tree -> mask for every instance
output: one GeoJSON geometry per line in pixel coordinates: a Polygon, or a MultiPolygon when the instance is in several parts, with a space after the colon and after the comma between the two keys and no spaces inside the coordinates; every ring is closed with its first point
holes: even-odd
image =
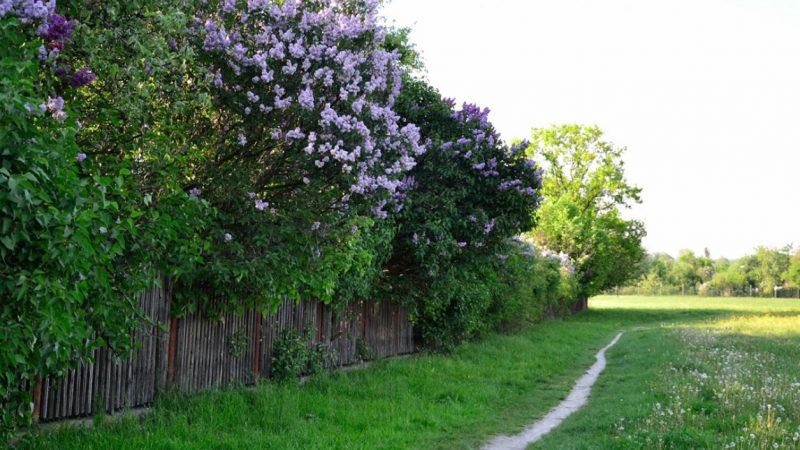
{"type": "Polygon", "coordinates": [[[537,160],[544,161],[543,203],[536,215],[538,228],[531,233],[538,244],[553,251],[565,253],[574,261],[578,286],[578,309],[586,309],[588,297],[607,289],[621,285],[639,274],[637,268],[644,255],[641,240],[645,233],[643,224],[635,220],[627,220],[621,217],[619,208],[640,202],[640,189],[626,181],[622,156],[625,150],[602,139],[603,133],[598,127],[571,124],[533,130],[529,153],[537,160]]]}
{"type": "Polygon", "coordinates": [[[793,255],[791,260],[790,265],[783,277],[789,284],[794,286],[800,288],[800,249],[793,255]]]}
{"type": "Polygon", "coordinates": [[[714,268],[715,272],[708,285],[713,291],[718,291],[720,295],[731,296],[734,292],[744,290],[747,284],[747,278],[746,274],[740,265],[724,260],[719,260],[714,268]]]}
{"type": "Polygon", "coordinates": [[[763,247],[758,247],[754,256],[755,267],[752,271],[752,275],[756,282],[761,292],[765,294],[771,293],[775,286],[779,286],[783,284],[783,276],[789,268],[791,262],[788,248],[778,249],[763,247]]]}
{"type": "Polygon", "coordinates": [[[673,267],[672,277],[681,288],[682,293],[685,294],[687,286],[688,288],[694,287],[702,281],[697,269],[698,265],[697,258],[691,250],[682,250],[679,255],[673,267]]]}

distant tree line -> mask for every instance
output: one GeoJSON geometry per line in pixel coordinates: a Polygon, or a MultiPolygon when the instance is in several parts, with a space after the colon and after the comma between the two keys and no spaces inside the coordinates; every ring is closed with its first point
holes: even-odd
{"type": "Polygon", "coordinates": [[[666,253],[649,254],[643,259],[639,269],[641,275],[626,287],[615,289],[615,293],[627,294],[662,295],[671,294],[725,296],[781,296],[782,291],[793,291],[797,296],[800,291],[800,248],[794,251],[792,245],[780,248],[757,247],[753,253],[738,259],[717,258],[713,260],[707,248],[701,256],[689,250],[682,250],[676,258],[666,253]]]}

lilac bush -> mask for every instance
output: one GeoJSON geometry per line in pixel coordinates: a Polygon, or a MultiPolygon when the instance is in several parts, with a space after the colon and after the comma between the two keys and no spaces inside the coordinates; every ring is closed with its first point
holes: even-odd
{"type": "Polygon", "coordinates": [[[496,296],[507,289],[510,278],[498,276],[506,271],[514,250],[511,238],[533,227],[533,214],[540,202],[541,171],[525,154],[526,142],[510,145],[503,141],[489,120],[489,110],[466,102],[457,108],[453,100],[442,98],[437,91],[422,81],[408,78],[397,107],[406,122],[421,124],[420,135],[429,142],[428,151],[419,157],[416,166],[409,172],[409,187],[404,190],[404,207],[396,216],[398,230],[393,243],[393,251],[387,265],[384,295],[406,304],[426,343],[438,347],[446,347],[477,334],[491,326],[492,311],[505,300],[496,296]]]}
{"type": "Polygon", "coordinates": [[[264,201],[276,202],[275,197],[286,196],[286,186],[314,192],[316,198],[321,190],[330,195],[325,206],[347,210],[356,199],[366,199],[374,216],[380,218],[387,216],[387,208],[396,207],[402,196],[404,174],[415,166],[417,157],[425,152],[416,125],[402,123],[393,106],[402,87],[402,70],[399,64],[399,54],[381,48],[387,32],[377,23],[377,1],[284,1],[222,1],[205,16],[197,19],[205,50],[214,64],[209,76],[221,100],[228,125],[222,132],[233,137],[238,146],[232,145],[227,159],[231,164],[257,158],[258,166],[249,168],[249,190],[257,192],[264,201]]]}
{"type": "Polygon", "coordinates": [[[284,1],[250,1],[209,2],[194,18],[191,35],[199,49],[206,76],[199,79],[202,95],[209,95],[209,138],[194,157],[191,183],[187,188],[202,190],[202,199],[218,209],[216,237],[228,232],[236,238],[224,244],[217,238],[204,257],[204,267],[196,273],[184,275],[179,283],[189,303],[200,297],[215,301],[202,292],[225,292],[230,299],[272,304],[286,297],[312,296],[324,301],[347,302],[357,289],[363,297],[387,251],[377,251],[390,241],[390,217],[402,208],[407,190],[414,182],[406,176],[426,150],[417,126],[401,118],[394,108],[402,87],[403,72],[399,53],[386,49],[387,31],[378,23],[377,2],[356,0],[284,1]]]}

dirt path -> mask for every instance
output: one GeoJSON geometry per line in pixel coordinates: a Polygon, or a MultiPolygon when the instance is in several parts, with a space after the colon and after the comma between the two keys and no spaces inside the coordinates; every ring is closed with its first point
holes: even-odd
{"type": "Polygon", "coordinates": [[[596,354],[596,361],[584,375],[578,380],[568,396],[545,416],[515,436],[498,436],[484,446],[482,450],[523,450],[529,445],[537,441],[563,422],[565,419],[585,405],[588,399],[592,386],[606,366],[605,352],[616,344],[623,334],[619,332],[610,343],[596,354]]]}

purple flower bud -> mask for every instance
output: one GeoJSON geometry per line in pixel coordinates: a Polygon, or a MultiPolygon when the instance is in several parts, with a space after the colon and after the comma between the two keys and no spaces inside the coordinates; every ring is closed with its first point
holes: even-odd
{"type": "Polygon", "coordinates": [[[189,192],[189,195],[193,198],[199,198],[202,192],[203,191],[199,188],[195,187],[196,188],[192,188],[189,192]]]}
{"type": "Polygon", "coordinates": [[[87,157],[86,153],[80,152],[76,154],[75,158],[79,163],[84,161],[87,157]]]}
{"type": "Polygon", "coordinates": [[[231,242],[233,240],[233,236],[229,233],[225,233],[224,236],[224,242],[229,243],[227,242],[231,242]]]}

